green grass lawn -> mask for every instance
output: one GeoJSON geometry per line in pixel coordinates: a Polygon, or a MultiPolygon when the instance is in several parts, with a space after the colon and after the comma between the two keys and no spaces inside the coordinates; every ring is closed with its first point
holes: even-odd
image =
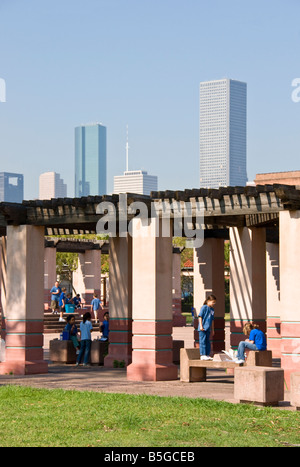
{"type": "Polygon", "coordinates": [[[277,446],[300,445],[300,436],[299,432],[300,412],[290,411],[271,408],[258,408],[254,406],[228,403],[202,399],[177,398],[140,395],[110,394],[105,393],[36,389],[11,385],[0,387],[0,447],[16,447],[23,446],[40,447],[69,446],[144,447],[253,446],[277,446]]]}

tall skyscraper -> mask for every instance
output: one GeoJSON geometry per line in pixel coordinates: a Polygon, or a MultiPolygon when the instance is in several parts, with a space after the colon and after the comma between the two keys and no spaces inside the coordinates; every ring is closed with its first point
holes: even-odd
{"type": "Polygon", "coordinates": [[[218,188],[221,186],[245,186],[247,182],[247,171],[246,167],[247,151],[247,83],[229,79],[219,79],[221,80],[209,81],[200,83],[200,187],[218,188]]]}
{"type": "Polygon", "coordinates": [[[106,127],[98,123],[93,124],[83,125],[75,128],[75,195],[76,197],[101,195],[106,194],[107,189],[106,182],[106,127]]]}
{"type": "Polygon", "coordinates": [[[158,182],[157,176],[148,175],[147,171],[137,170],[130,171],[125,171],[123,175],[114,177],[114,194],[125,193],[133,193],[137,194],[150,195],[151,191],[157,191],[158,182]]]}
{"type": "Polygon", "coordinates": [[[44,200],[42,199],[61,198],[67,197],[67,186],[64,182],[60,177],[60,175],[54,172],[47,172],[40,175],[39,180],[39,199],[44,200]]]}
{"type": "Polygon", "coordinates": [[[24,178],[22,174],[10,173],[4,172],[0,172],[0,202],[7,202],[22,203],[24,196],[24,178]]]}

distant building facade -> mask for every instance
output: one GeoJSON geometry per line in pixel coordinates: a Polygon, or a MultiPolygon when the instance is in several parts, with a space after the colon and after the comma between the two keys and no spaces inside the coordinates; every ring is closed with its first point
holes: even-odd
{"type": "Polygon", "coordinates": [[[39,199],[44,200],[54,198],[62,198],[67,197],[67,186],[61,178],[59,174],[54,172],[47,172],[40,175],[39,180],[39,199]]]}
{"type": "Polygon", "coordinates": [[[106,127],[98,123],[85,125],[75,128],[75,196],[79,197],[92,195],[93,196],[106,194],[107,190],[106,173],[107,159],[106,152],[106,127]]]}
{"type": "Polygon", "coordinates": [[[158,187],[158,180],[157,176],[149,175],[146,171],[138,170],[134,170],[130,171],[125,171],[123,175],[114,177],[114,194],[125,193],[133,193],[145,195],[150,195],[151,191],[157,191],[158,187]]]}
{"type": "Polygon", "coordinates": [[[256,177],[254,181],[256,185],[275,184],[279,184],[296,185],[300,186],[300,170],[295,170],[297,171],[278,172],[268,173],[256,174],[256,177]]]}
{"type": "Polygon", "coordinates": [[[7,202],[22,203],[24,196],[24,176],[21,174],[12,173],[4,172],[0,172],[0,202],[7,202]]]}
{"type": "Polygon", "coordinates": [[[200,187],[207,188],[218,188],[221,186],[245,186],[247,182],[247,172],[246,168],[247,156],[247,83],[229,79],[219,79],[221,80],[209,81],[200,83],[200,187]]]}

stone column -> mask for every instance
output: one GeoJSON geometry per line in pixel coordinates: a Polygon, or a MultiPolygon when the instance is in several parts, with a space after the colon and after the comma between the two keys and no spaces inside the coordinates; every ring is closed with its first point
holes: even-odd
{"type": "Polygon", "coordinates": [[[273,357],[277,358],[281,358],[281,333],[280,300],[279,256],[279,244],[271,243],[266,243],[266,270],[267,292],[267,346],[268,350],[272,350],[273,357]]]}
{"type": "Polygon", "coordinates": [[[240,228],[234,227],[230,229],[230,294],[231,346],[236,348],[241,340],[245,340],[243,329],[244,324],[249,321],[254,322],[259,325],[260,329],[264,332],[266,331],[266,234],[264,228],[240,228]]]}
{"type": "Polygon", "coordinates": [[[152,381],[177,379],[178,375],[177,366],[173,365],[172,336],[172,236],[163,237],[162,227],[168,227],[170,220],[154,218],[148,222],[135,217],[133,221],[133,275],[132,300],[133,334],[132,364],[127,367],[127,376],[128,380],[152,381]]]}
{"type": "MultiPolygon", "coordinates": [[[[215,310],[215,320],[214,322],[215,334],[212,338],[212,351],[216,353],[225,350],[225,290],[224,267],[224,239],[206,238],[201,248],[194,249],[194,300],[195,316],[198,316],[200,310],[207,296],[211,294],[215,295],[217,299],[215,310]]],[[[199,347],[198,319],[194,319],[195,329],[195,347],[199,347]]]]}
{"type": "Polygon", "coordinates": [[[177,327],[186,325],[186,318],[181,314],[182,310],[181,303],[181,255],[180,251],[178,252],[173,252],[172,259],[173,259],[172,274],[172,296],[173,318],[173,326],[177,327]]]}
{"type": "MultiPolygon", "coordinates": [[[[78,268],[73,274],[73,285],[76,293],[80,293],[81,297],[86,303],[86,305],[90,305],[93,298],[93,294],[96,293],[98,294],[98,298],[100,298],[101,286],[101,250],[95,250],[86,250],[85,253],[79,253],[78,258],[78,268]]],[[[101,315],[98,319],[102,319],[101,315]]]]}
{"type": "Polygon", "coordinates": [[[5,322],[6,310],[6,286],[7,264],[7,237],[1,237],[0,242],[0,271],[1,287],[0,291],[1,295],[1,302],[0,325],[0,338],[5,340],[6,328],[5,322]]]}
{"type": "Polygon", "coordinates": [[[6,301],[6,361],[0,364],[0,373],[29,374],[44,373],[48,371],[48,365],[43,359],[43,314],[44,292],[44,227],[21,225],[21,226],[7,226],[7,278],[6,301]]]}
{"type": "Polygon", "coordinates": [[[104,366],[108,367],[112,367],[115,360],[120,361],[124,360],[126,365],[131,364],[132,350],[132,237],[128,234],[127,237],[114,237],[110,238],[109,247],[109,267],[110,289],[109,312],[109,324],[110,328],[109,339],[109,352],[104,361],[104,366]]]}
{"type": "Polygon", "coordinates": [[[48,247],[49,248],[45,248],[44,263],[44,309],[47,310],[50,308],[51,299],[51,295],[50,290],[54,286],[57,279],[56,268],[56,248],[52,248],[48,247]]]}
{"type": "Polygon", "coordinates": [[[300,210],[296,211],[286,211],[280,212],[279,232],[280,232],[279,242],[280,252],[280,300],[281,322],[281,366],[284,370],[286,385],[290,388],[290,377],[291,373],[299,370],[300,364],[300,244],[299,240],[300,224],[300,210]]]}

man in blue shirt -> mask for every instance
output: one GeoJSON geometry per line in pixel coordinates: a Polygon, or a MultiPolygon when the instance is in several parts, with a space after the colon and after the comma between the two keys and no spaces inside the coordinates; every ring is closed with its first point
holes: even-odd
{"type": "Polygon", "coordinates": [[[52,287],[50,291],[51,295],[51,304],[52,314],[57,314],[58,312],[59,304],[59,300],[61,292],[61,288],[59,287],[59,283],[60,282],[56,281],[54,286],[52,287]]]}

